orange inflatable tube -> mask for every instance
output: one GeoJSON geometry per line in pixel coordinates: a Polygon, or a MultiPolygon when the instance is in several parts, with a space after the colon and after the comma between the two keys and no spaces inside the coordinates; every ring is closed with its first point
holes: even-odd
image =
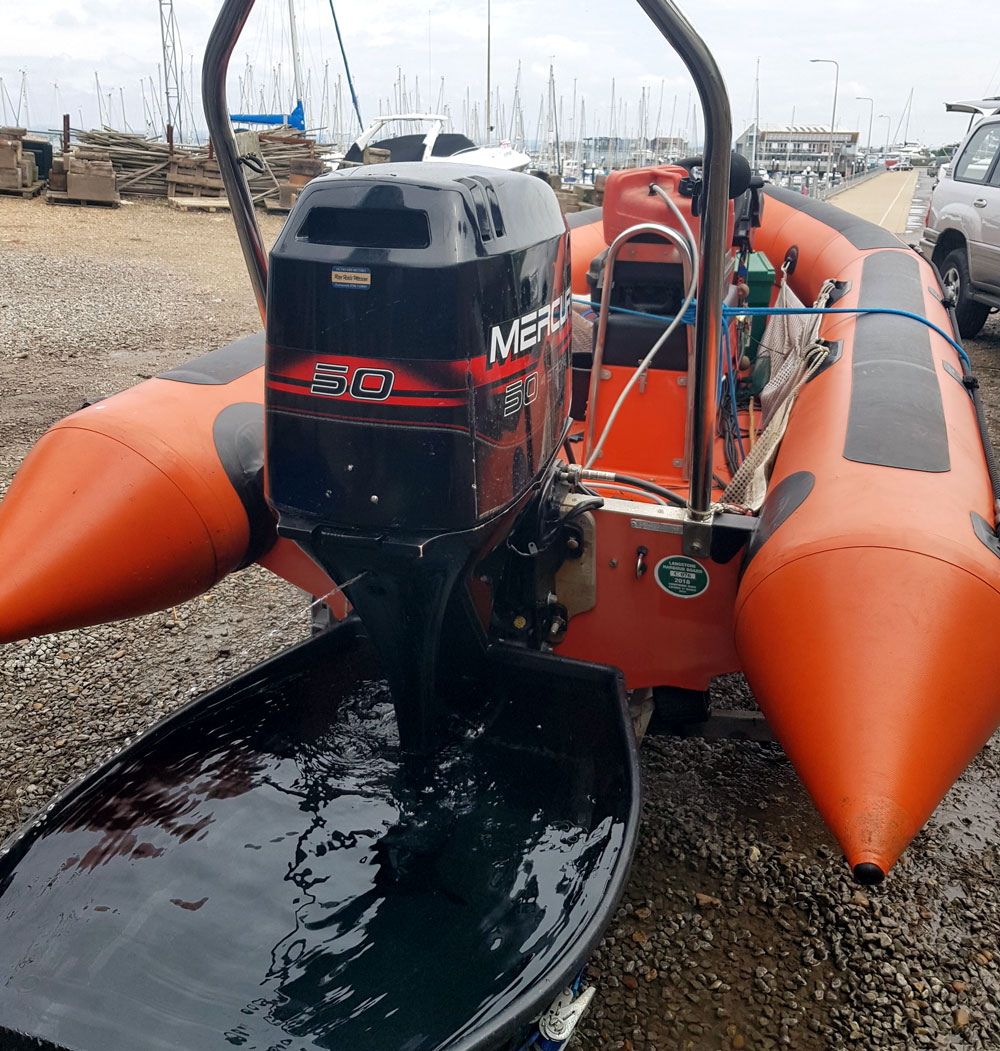
{"type": "MultiPolygon", "coordinates": [[[[819,334],[839,344],[840,358],[815,376],[802,390],[789,422],[736,600],[736,646],[748,679],[769,721],[860,880],[878,882],[1000,722],[1000,655],[988,629],[1000,619],[1000,548],[993,533],[993,496],[973,404],[961,377],[961,362],[949,342],[912,318],[875,315],[827,316],[819,334]]],[[[952,321],[936,293],[937,281],[931,266],[884,231],[828,206],[779,192],[768,198],[756,244],[778,266],[794,246],[798,257],[790,281],[802,300],[811,303],[825,277],[842,282],[837,307],[896,307],[922,315],[949,333],[952,321]]]]}
{"type": "Polygon", "coordinates": [[[258,559],[313,594],[326,594],[334,585],[293,543],[278,539],[262,493],[263,407],[263,335],[242,340],[88,407],[55,424],[38,440],[16,475],[0,507],[0,549],[9,552],[0,586],[0,642],[140,615],[173,605],[202,593],[227,574],[258,559]]]}

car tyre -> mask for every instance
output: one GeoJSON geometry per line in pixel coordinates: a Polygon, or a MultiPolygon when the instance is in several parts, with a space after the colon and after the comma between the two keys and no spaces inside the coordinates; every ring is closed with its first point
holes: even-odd
{"type": "Polygon", "coordinates": [[[989,306],[974,301],[969,298],[970,281],[966,253],[963,248],[955,248],[946,255],[941,265],[941,280],[944,291],[953,303],[960,333],[963,338],[971,338],[977,335],[984,325],[989,313],[989,306]]]}

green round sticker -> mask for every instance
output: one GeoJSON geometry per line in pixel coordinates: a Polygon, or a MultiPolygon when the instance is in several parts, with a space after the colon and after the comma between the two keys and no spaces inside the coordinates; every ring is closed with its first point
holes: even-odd
{"type": "Polygon", "coordinates": [[[681,598],[691,598],[702,594],[709,587],[709,574],[702,564],[687,556],[669,556],[661,560],[655,567],[655,578],[660,587],[673,596],[681,598]]]}

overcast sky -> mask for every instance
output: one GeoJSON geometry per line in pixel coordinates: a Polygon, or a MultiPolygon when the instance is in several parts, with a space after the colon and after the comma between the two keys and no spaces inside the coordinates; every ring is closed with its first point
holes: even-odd
{"type": "MultiPolygon", "coordinates": [[[[908,138],[933,146],[959,139],[967,120],[944,112],[944,101],[1000,93],[1000,10],[984,0],[952,0],[947,4],[892,0],[842,0],[835,5],[808,0],[704,0],[687,0],[682,8],[713,51],[727,81],[737,135],[752,121],[755,67],[760,60],[760,121],[829,125],[834,95],[834,65],[810,64],[809,58],[835,59],[840,65],[836,128],[860,131],[862,146],[868,139],[869,107],[856,96],[874,98],[873,145],[895,139],[911,87],[914,91],[908,138]]],[[[521,98],[527,137],[533,139],[551,62],[563,106],[562,135],[569,137],[573,94],[586,104],[586,134],[608,133],[612,76],[619,105],[619,132],[635,129],[643,87],[649,95],[648,133],[684,132],[692,84],[680,62],[633,1],[492,0],[492,76],[509,120],[517,63],[522,62],[521,98]],[[622,109],[627,106],[629,129],[621,128],[622,109]]],[[[162,55],[158,0],[0,0],[0,100],[9,122],[18,106],[23,124],[22,71],[26,72],[30,126],[41,131],[61,124],[60,113],[70,112],[74,127],[98,125],[96,71],[114,126],[123,127],[122,108],[132,129],[145,130],[140,84],[156,83],[162,55]]],[[[378,114],[380,100],[391,99],[400,68],[411,92],[418,81],[423,109],[434,107],[444,77],[444,95],[459,131],[467,91],[472,102],[485,97],[486,0],[458,4],[450,0],[334,0],[365,121],[378,114]]],[[[250,63],[257,88],[273,98],[278,64],[291,96],[291,59],[287,27],[287,0],[258,0],[230,66],[230,108],[240,103],[239,80],[250,63]]],[[[327,60],[332,84],[343,70],[327,0],[296,0],[303,67],[311,73],[314,120],[319,118],[324,65],[327,60]]],[[[218,6],[213,0],[174,0],[187,77],[200,86],[200,58],[218,6]]]]}

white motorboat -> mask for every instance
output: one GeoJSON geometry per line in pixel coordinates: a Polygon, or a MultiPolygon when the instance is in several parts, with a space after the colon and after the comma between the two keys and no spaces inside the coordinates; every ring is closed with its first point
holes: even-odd
{"type": "Polygon", "coordinates": [[[346,152],[344,161],[349,164],[363,163],[365,149],[371,147],[390,151],[390,161],[415,161],[465,163],[512,171],[524,171],[532,161],[529,155],[514,149],[509,140],[504,140],[498,145],[478,146],[465,135],[444,131],[448,118],[442,115],[409,113],[380,116],[367,127],[346,152]],[[420,129],[412,133],[380,136],[387,126],[410,124],[420,129]]]}

